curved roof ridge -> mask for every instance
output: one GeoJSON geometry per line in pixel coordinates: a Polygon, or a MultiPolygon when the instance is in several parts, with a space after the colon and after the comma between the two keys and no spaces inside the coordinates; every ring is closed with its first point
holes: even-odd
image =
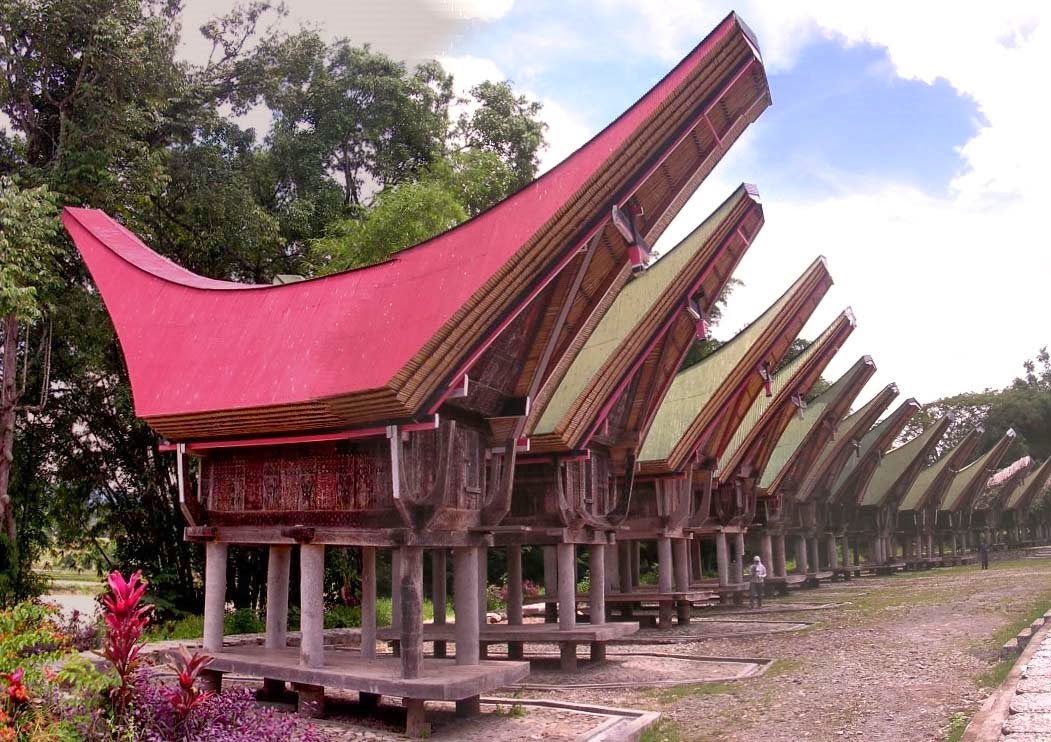
{"type": "MultiPolygon", "coordinates": [[[[842,409],[849,406],[865,384],[875,371],[875,365],[870,356],[866,355],[861,357],[827,389],[812,400],[800,416],[792,419],[777,441],[759,485],[762,490],[770,491],[779,488],[785,476],[796,466],[806,466],[800,461],[804,453],[809,453],[814,462],[820,457],[821,450],[806,451],[805,448],[823,449],[827,442],[834,434],[834,429],[842,420],[842,416],[833,412],[837,408],[842,409]],[[823,421],[827,421],[828,430],[821,436],[816,429],[823,421]]],[[[805,478],[807,472],[801,472],[805,478]]]]}

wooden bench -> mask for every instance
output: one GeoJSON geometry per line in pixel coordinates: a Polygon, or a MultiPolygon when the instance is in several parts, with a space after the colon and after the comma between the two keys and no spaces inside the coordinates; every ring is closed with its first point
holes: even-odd
{"type": "MultiPolygon", "coordinates": [[[[597,624],[581,623],[570,629],[560,629],[556,623],[530,623],[517,625],[503,624],[487,624],[480,627],[480,646],[483,656],[487,655],[489,644],[508,644],[508,659],[523,659],[523,644],[556,644],[561,648],[562,669],[568,671],[576,670],[576,645],[581,644],[590,644],[590,660],[603,661],[606,655],[606,643],[638,632],[639,623],[619,622],[597,624]]],[[[440,624],[425,624],[423,628],[423,642],[455,642],[455,623],[440,624]]],[[[397,648],[399,636],[398,629],[387,628],[377,631],[378,639],[391,642],[397,648]]]]}
{"type": "MultiPolygon", "coordinates": [[[[664,629],[671,627],[673,614],[677,615],[679,625],[684,625],[689,623],[692,606],[696,603],[708,603],[714,598],[711,590],[700,590],[661,592],[643,589],[627,593],[616,592],[606,593],[604,598],[607,606],[618,606],[620,615],[616,618],[622,621],[634,621],[634,608],[646,605],[658,605],[658,618],[657,627],[664,629]]],[[[578,604],[588,605],[589,595],[577,595],[578,604]]],[[[555,602],[552,598],[549,602],[555,602]]]]}

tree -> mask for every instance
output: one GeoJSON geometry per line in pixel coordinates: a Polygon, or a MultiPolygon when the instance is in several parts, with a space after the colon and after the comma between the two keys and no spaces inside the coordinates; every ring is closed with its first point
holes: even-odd
{"type": "Polygon", "coordinates": [[[19,413],[42,412],[48,389],[48,371],[50,352],[50,332],[45,329],[39,350],[43,368],[39,394],[29,404],[25,403],[28,387],[29,365],[32,353],[29,333],[22,330],[23,325],[40,324],[43,315],[44,293],[53,279],[54,237],[58,227],[54,201],[46,187],[22,189],[10,177],[0,177],[0,317],[2,321],[2,355],[0,364],[0,529],[0,546],[6,558],[0,564],[5,567],[0,592],[6,599],[12,597],[10,587],[24,567],[19,560],[16,518],[9,487],[14,460],[14,441],[19,413]]]}
{"type": "MultiPolygon", "coordinates": [[[[317,170],[336,176],[343,190],[343,204],[347,209],[365,204],[367,190],[375,191],[411,178],[440,154],[448,127],[448,106],[452,98],[451,79],[437,63],[423,64],[410,73],[404,65],[365,47],[354,47],[344,39],[327,46],[315,32],[303,32],[272,54],[278,74],[261,95],[275,115],[271,140],[273,146],[306,156],[307,161],[321,165],[306,176],[312,181],[317,170]]],[[[303,177],[293,179],[289,186],[304,186],[303,177]]]]}
{"type": "Polygon", "coordinates": [[[515,94],[509,82],[486,81],[472,88],[470,92],[475,104],[472,111],[461,114],[453,138],[459,142],[458,148],[492,153],[499,157],[515,176],[510,192],[524,186],[535,178],[539,162],[538,153],[543,144],[543,135],[546,125],[537,119],[542,107],[540,103],[515,94]]]}

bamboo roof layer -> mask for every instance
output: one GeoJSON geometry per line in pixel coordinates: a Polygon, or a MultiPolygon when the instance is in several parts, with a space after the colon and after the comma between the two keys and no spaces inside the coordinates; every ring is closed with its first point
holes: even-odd
{"type": "Polygon", "coordinates": [[[1051,477],[1051,457],[1047,457],[1043,463],[1036,467],[1031,476],[1027,476],[1027,481],[1012,494],[1004,508],[1008,510],[1023,511],[1030,509],[1037,499],[1039,494],[1046,491],[1048,482],[1051,477]]]}
{"type": "Polygon", "coordinates": [[[947,430],[952,420],[951,416],[947,415],[940,418],[918,435],[900,446],[884,454],[869,483],[859,504],[864,507],[879,507],[891,502],[897,502],[911,487],[925,467],[935,449],[947,430]]]}
{"type": "Polygon", "coordinates": [[[981,429],[972,429],[952,448],[944,452],[940,458],[918,474],[899,506],[899,511],[915,511],[940,503],[946,490],[977,445],[981,433],[981,429]]]}
{"type": "Polygon", "coordinates": [[[960,470],[947,489],[940,506],[940,510],[957,512],[971,505],[987,482],[988,478],[1000,461],[1013,441],[1016,433],[1009,429],[990,450],[960,470]]]}
{"type": "MultiPolygon", "coordinates": [[[[65,209],[62,220],[85,260],[116,327],[130,375],[136,413],[172,440],[341,429],[428,415],[461,384],[471,365],[596,236],[626,265],[630,246],[611,222],[611,204],[638,215],[634,230],[651,245],[744,129],[771,103],[768,86],[754,37],[733,13],[631,108],[555,168],[489,210],[454,229],[395,255],[385,263],[321,278],[273,286],[240,284],[197,276],[149,250],[135,235],[99,210],[65,209]]],[[[571,340],[588,322],[564,328],[571,340]]]]}
{"type": "Polygon", "coordinates": [[[906,400],[884,419],[875,426],[861,439],[857,456],[849,459],[837,478],[832,493],[831,501],[846,504],[859,504],[872,477],[881,464],[885,455],[913,415],[918,411],[920,406],[914,397],[906,400]]]}
{"type": "Polygon", "coordinates": [[[1034,462],[1030,456],[1026,455],[997,471],[989,477],[984,489],[977,498],[974,505],[975,510],[990,509],[1007,506],[1008,502],[1024,489],[1023,485],[1027,476],[1034,469],[1034,462]]]}
{"type": "Polygon", "coordinates": [[[708,357],[677,374],[656,414],[639,454],[641,475],[657,475],[683,471],[691,456],[700,454],[717,462],[752,401],[759,394],[764,382],[759,371],[763,364],[773,370],[832,283],[824,258],[818,258],[766,312],[708,357]]]}
{"type": "MultiPolygon", "coordinates": [[[[703,313],[710,311],[754,237],[763,226],[763,210],[754,187],[742,184],[703,224],[622,289],[564,373],[546,405],[543,397],[532,406],[531,418],[538,419],[529,439],[532,452],[579,449],[586,443],[585,436],[592,431],[618,395],[625,391],[625,382],[642,363],[647,353],[667,330],[674,316],[689,312],[689,301],[699,295],[698,304],[703,313]]],[[[649,395],[655,409],[668,385],[666,381],[656,395],[649,395]]]]}
{"type": "Polygon", "coordinates": [[[826,499],[830,497],[837,479],[851,457],[860,450],[861,441],[898,394],[898,387],[890,383],[859,409],[844,419],[838,427],[841,432],[837,437],[827,443],[813,467],[809,471],[795,495],[798,501],[804,502],[813,499],[826,499]]]}
{"type": "Polygon", "coordinates": [[[739,470],[747,469],[747,475],[758,480],[765,470],[775,445],[790,422],[806,409],[800,406],[829,363],[855,328],[856,322],[852,312],[849,308],[843,312],[812,342],[790,362],[773,375],[771,386],[771,397],[761,393],[753,402],[719,462],[718,475],[723,481],[739,470]]]}
{"type": "Polygon", "coordinates": [[[870,356],[863,356],[827,389],[810,402],[801,414],[792,419],[778,440],[760,480],[759,489],[768,495],[781,495],[782,484],[790,486],[793,490],[819,456],[861,390],[875,372],[875,365],[870,356]]]}

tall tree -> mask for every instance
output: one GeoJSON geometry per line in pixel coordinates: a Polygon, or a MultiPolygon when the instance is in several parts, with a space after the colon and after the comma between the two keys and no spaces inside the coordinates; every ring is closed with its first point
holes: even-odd
{"type": "Polygon", "coordinates": [[[43,293],[54,279],[53,238],[57,230],[56,208],[51,195],[45,187],[22,189],[9,177],[0,177],[0,321],[2,325],[2,353],[0,359],[0,539],[5,558],[0,562],[2,568],[0,593],[7,594],[9,585],[20,570],[15,510],[8,490],[14,461],[14,445],[17,422],[20,413],[42,410],[48,389],[48,367],[50,354],[50,332],[44,329],[40,351],[44,368],[39,393],[27,402],[30,357],[32,353],[32,338],[23,328],[39,322],[43,314],[43,293]]]}

